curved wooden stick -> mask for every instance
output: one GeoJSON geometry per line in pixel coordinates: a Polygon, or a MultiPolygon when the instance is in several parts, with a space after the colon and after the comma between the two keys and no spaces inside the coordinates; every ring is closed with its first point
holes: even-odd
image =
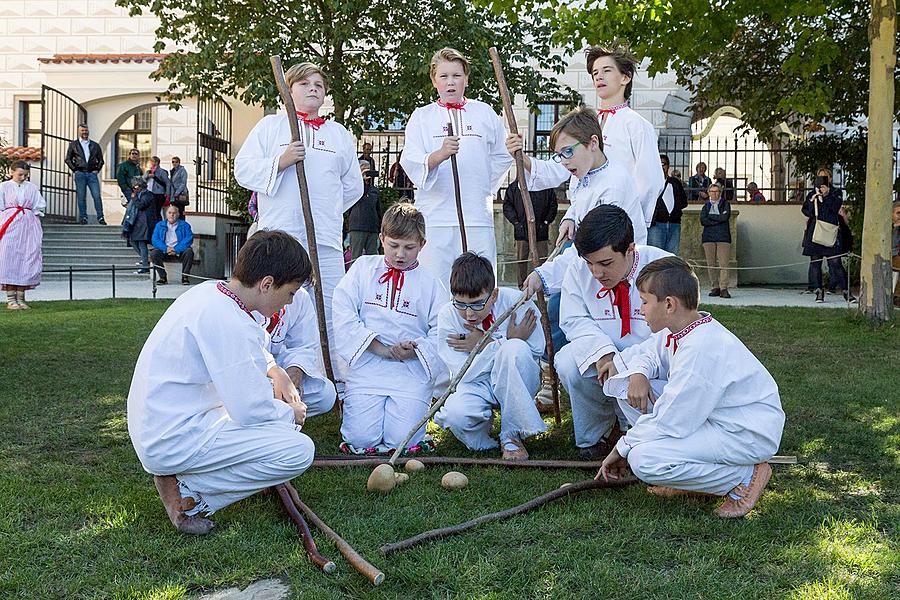
{"type": "MultiPolygon", "coordinates": [[[[537,249],[536,228],[534,206],[526,184],[523,154],[520,149],[515,154],[519,190],[522,197],[526,218],[526,226],[530,260],[534,269],[540,265],[537,249]]],[[[548,310],[542,290],[537,293],[536,303],[541,313],[541,321],[544,332],[545,338],[555,421],[558,426],[561,422],[559,391],[559,379],[554,364],[554,348],[548,310]]],[[[490,47],[489,52],[511,133],[517,134],[518,130],[512,107],[510,95],[499,54],[496,47],[490,47]]]]}
{"type": "MultiPolygon", "coordinates": [[[[317,248],[315,229],[312,215],[308,184],[305,172],[304,161],[295,162],[296,174],[300,191],[300,197],[307,237],[308,251],[316,284],[313,287],[320,338],[323,350],[323,364],[326,375],[331,381],[335,380],[329,349],[330,347],[325,316],[325,306],[322,288],[322,280],[317,248]]],[[[270,61],[278,90],[287,112],[287,119],[290,127],[292,142],[302,141],[296,116],[296,109],[289,89],[285,79],[280,56],[271,56],[270,61]]]]}
{"type": "Polygon", "coordinates": [[[295,488],[287,482],[285,486],[296,507],[321,531],[334,542],[339,551],[344,557],[357,571],[368,579],[376,586],[380,585],[384,580],[385,576],[383,572],[370,563],[357,552],[342,538],[322,521],[306,504],[301,501],[295,488]]]}
{"type": "Polygon", "coordinates": [[[584,480],[552,491],[519,505],[503,511],[487,514],[460,524],[427,531],[402,541],[383,545],[378,549],[385,556],[398,551],[404,550],[427,541],[437,540],[464,532],[483,524],[508,518],[534,509],[547,503],[585,490],[601,488],[615,488],[627,486],[639,482],[637,478],[632,477],[611,481],[584,480]]]}
{"type": "MultiPolygon", "coordinates": [[[[462,253],[468,252],[467,245],[467,240],[462,205],[458,168],[457,157],[455,153],[450,156],[451,165],[454,187],[456,206],[460,230],[462,253]]],[[[452,121],[448,122],[448,136],[454,136],[452,121]]]]}
{"type": "Polygon", "coordinates": [[[310,559],[319,569],[326,573],[331,573],[337,568],[333,561],[327,559],[320,554],[316,546],[311,533],[307,524],[298,510],[290,493],[285,484],[279,484],[274,488],[284,507],[289,516],[300,531],[305,548],[310,559]]]}
{"type": "MultiPolygon", "coordinates": [[[[574,469],[597,470],[601,467],[602,461],[529,460],[525,461],[519,460],[511,461],[502,459],[436,456],[403,457],[396,461],[396,465],[404,465],[410,460],[417,460],[427,465],[499,466],[508,468],[557,469],[574,469]]],[[[382,464],[389,463],[389,457],[355,456],[340,455],[342,456],[319,456],[313,462],[312,466],[330,468],[334,467],[361,466],[373,467],[382,464]]]]}
{"type": "Polygon", "coordinates": [[[556,258],[557,258],[562,251],[565,244],[570,240],[563,238],[558,240],[556,245],[553,250],[548,256],[544,262],[552,262],[556,258]]]}
{"type": "Polygon", "coordinates": [[[451,380],[449,386],[442,395],[432,406],[428,413],[412,428],[404,439],[397,447],[389,460],[389,464],[393,466],[406,447],[406,445],[420,428],[428,422],[444,404],[449,396],[455,391],[458,384],[479,353],[492,341],[491,334],[523,304],[528,300],[529,296],[527,292],[523,292],[520,298],[499,317],[493,323],[487,330],[468,356],[466,360],[451,380]]]}

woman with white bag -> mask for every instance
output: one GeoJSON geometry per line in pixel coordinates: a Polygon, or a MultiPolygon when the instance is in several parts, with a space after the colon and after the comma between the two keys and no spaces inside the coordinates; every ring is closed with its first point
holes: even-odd
{"type": "Polygon", "coordinates": [[[803,241],[803,255],[811,257],[808,272],[808,287],[815,291],[815,301],[819,303],[824,302],[823,277],[823,261],[828,260],[831,276],[835,278],[835,288],[840,290],[846,301],[849,297],[847,274],[840,257],[843,251],[839,235],[840,219],[839,211],[842,205],[842,194],[832,187],[830,177],[826,174],[820,174],[825,170],[821,170],[815,179],[814,189],[808,194],[801,211],[808,218],[803,241]]]}

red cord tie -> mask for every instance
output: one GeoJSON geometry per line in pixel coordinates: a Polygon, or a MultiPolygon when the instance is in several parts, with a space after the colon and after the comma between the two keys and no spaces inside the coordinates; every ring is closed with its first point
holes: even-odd
{"type": "Polygon", "coordinates": [[[403,270],[388,266],[387,270],[383,275],[379,277],[379,283],[386,283],[390,280],[392,284],[392,288],[390,308],[395,308],[396,302],[396,297],[398,293],[402,289],[405,277],[403,270]]]}

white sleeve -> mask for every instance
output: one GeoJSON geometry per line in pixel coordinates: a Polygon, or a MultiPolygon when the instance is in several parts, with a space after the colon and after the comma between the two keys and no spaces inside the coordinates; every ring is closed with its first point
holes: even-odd
{"type": "Polygon", "coordinates": [[[570,245],[552,261],[548,261],[535,269],[544,284],[544,293],[546,297],[560,292],[562,287],[564,278],[568,270],[569,266],[579,260],[574,245],[570,245]]]}
{"type": "Polygon", "coordinates": [[[674,372],[669,373],[670,377],[657,401],[651,414],[642,416],[615,447],[624,458],[635,446],[664,438],[686,438],[695,432],[708,418],[719,402],[722,391],[712,384],[721,378],[721,374],[714,372],[719,368],[717,363],[695,353],[689,357],[679,356],[679,368],[674,372]]]}
{"type": "Polygon", "coordinates": [[[447,344],[447,340],[450,335],[457,335],[463,331],[457,327],[456,319],[454,313],[455,310],[450,303],[444,305],[438,313],[437,328],[437,347],[439,356],[453,375],[457,372],[467,357],[467,353],[457,351],[453,349],[447,344]]]}
{"type": "Polygon", "coordinates": [[[355,150],[355,143],[351,133],[345,130],[343,133],[344,140],[343,144],[345,149],[342,158],[342,171],[341,178],[343,197],[343,213],[348,210],[361,199],[364,189],[364,185],[355,150]]]}
{"type": "Polygon", "coordinates": [[[420,108],[412,113],[405,130],[405,144],[400,159],[401,165],[406,173],[417,189],[424,191],[430,189],[437,179],[437,169],[431,172],[428,167],[428,162],[431,152],[426,144],[424,124],[422,120],[422,112],[420,108]]]}
{"type": "Polygon", "coordinates": [[[262,344],[262,330],[246,335],[235,335],[235,331],[223,327],[214,311],[209,311],[201,317],[198,327],[205,335],[195,337],[197,346],[218,394],[230,418],[240,425],[247,426],[274,421],[281,421],[294,412],[285,402],[275,402],[272,387],[266,375],[268,368],[268,358],[262,344]]]}
{"type": "Polygon", "coordinates": [[[416,354],[420,363],[425,370],[426,375],[431,381],[435,381],[447,368],[439,352],[441,339],[439,335],[439,315],[442,307],[447,301],[447,296],[442,284],[438,281],[433,289],[429,308],[428,331],[427,335],[416,339],[416,354]]]}
{"type": "Polygon", "coordinates": [[[560,302],[560,327],[566,335],[570,343],[578,345],[579,350],[576,354],[579,358],[578,366],[581,374],[585,374],[600,358],[610,353],[616,353],[617,349],[611,338],[602,330],[591,315],[585,302],[584,292],[575,276],[577,265],[572,265],[567,271],[563,281],[560,302]]]}
{"type": "Polygon", "coordinates": [[[531,158],[531,169],[526,172],[526,185],[530,191],[537,191],[556,187],[570,179],[571,173],[560,163],[550,160],[544,160],[531,158]]]}
{"type": "Polygon", "coordinates": [[[492,113],[493,125],[493,137],[490,141],[489,145],[489,149],[491,169],[491,194],[495,196],[499,188],[513,161],[513,157],[508,152],[505,146],[506,130],[500,117],[492,113]]]}
{"type": "Polygon", "coordinates": [[[278,164],[282,152],[274,139],[270,139],[277,130],[277,123],[272,122],[271,118],[265,117],[255,125],[242,145],[235,159],[234,166],[234,175],[237,182],[246,189],[272,197],[277,191],[284,173],[278,171],[278,164]]]}
{"type": "Polygon", "coordinates": [[[35,185],[34,193],[33,206],[32,210],[36,215],[40,216],[44,216],[46,208],[46,201],[40,193],[39,189],[35,185]]]}
{"type": "Polygon", "coordinates": [[[315,310],[309,294],[304,291],[298,291],[294,298],[294,303],[299,304],[290,310],[297,310],[297,317],[285,333],[284,348],[278,355],[276,361],[281,368],[298,367],[307,376],[319,378],[321,374],[318,365],[318,358],[321,352],[321,347],[315,310]]]}
{"type": "MultiPolygon", "coordinates": [[[[523,319],[529,310],[534,313],[537,321],[535,329],[526,341],[535,359],[539,359],[543,355],[546,348],[546,341],[543,328],[541,322],[541,314],[535,303],[531,299],[516,311],[517,324],[523,319]]],[[[500,326],[508,326],[508,321],[506,324],[500,326]]]]}
{"type": "Polygon", "coordinates": [[[366,327],[360,316],[362,292],[360,282],[360,266],[364,263],[355,263],[335,288],[333,296],[333,309],[332,316],[335,335],[335,348],[339,355],[353,368],[361,362],[370,344],[377,337],[377,333],[366,327]]]}
{"type": "Polygon", "coordinates": [[[629,132],[635,164],[635,182],[646,222],[647,227],[651,223],[657,200],[665,184],[665,178],[660,167],[659,153],[657,135],[652,125],[645,122],[635,122],[629,128],[629,132]]]}

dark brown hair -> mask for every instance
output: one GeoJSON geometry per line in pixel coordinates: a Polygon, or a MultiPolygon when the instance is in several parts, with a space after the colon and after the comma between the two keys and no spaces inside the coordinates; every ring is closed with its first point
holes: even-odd
{"type": "Polygon", "coordinates": [[[276,287],[282,286],[290,282],[299,282],[303,284],[310,280],[312,268],[307,252],[295,238],[286,232],[278,230],[260,230],[248,239],[239,251],[233,272],[233,277],[246,287],[251,287],[267,276],[272,276],[276,287]]]}
{"type": "Polygon", "coordinates": [[[635,283],[640,291],[652,294],[660,301],[668,296],[677,298],[687,310],[696,310],[699,303],[699,281],[691,266],[677,255],[658,259],[647,264],[640,272],[635,283]]]}
{"type": "Polygon", "coordinates": [[[453,263],[450,278],[450,290],[454,296],[459,295],[476,298],[487,292],[492,292],[495,287],[496,281],[492,264],[486,257],[478,255],[472,252],[466,252],[459,256],[453,263]]]}
{"type": "Polygon", "coordinates": [[[637,59],[626,46],[616,45],[606,47],[600,46],[591,47],[586,50],[586,65],[588,74],[593,75],[593,66],[597,59],[608,56],[611,56],[617,68],[621,74],[629,76],[632,79],[625,86],[624,96],[626,100],[630,98],[636,69],[638,63],[637,59]]]}

